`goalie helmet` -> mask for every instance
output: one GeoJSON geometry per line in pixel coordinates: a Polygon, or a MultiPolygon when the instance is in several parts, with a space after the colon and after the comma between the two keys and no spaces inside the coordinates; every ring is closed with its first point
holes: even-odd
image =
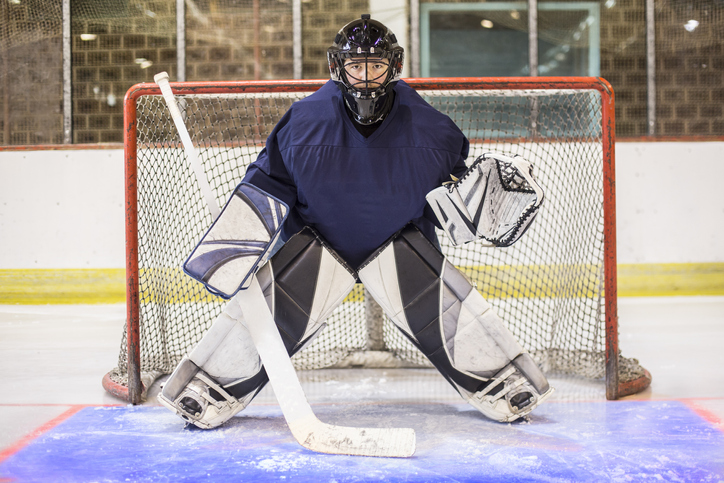
{"type": "Polygon", "coordinates": [[[340,29],[327,53],[331,78],[343,93],[346,104],[352,113],[355,121],[366,126],[382,120],[392,107],[393,96],[390,94],[396,82],[400,79],[405,51],[397,42],[395,35],[383,24],[370,18],[366,13],[358,20],[352,21],[340,29]]]}

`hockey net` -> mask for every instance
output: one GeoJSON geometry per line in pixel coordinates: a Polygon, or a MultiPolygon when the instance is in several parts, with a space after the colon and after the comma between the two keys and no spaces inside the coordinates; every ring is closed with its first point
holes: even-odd
{"type": "MultiPolygon", "coordinates": [[[[440,234],[442,247],[448,258],[466,274],[507,323],[512,332],[548,374],[565,374],[605,380],[607,397],[613,399],[644,389],[651,377],[635,360],[619,356],[616,299],[613,93],[607,82],[596,78],[523,78],[519,79],[415,79],[409,81],[428,102],[454,120],[472,142],[468,163],[487,150],[518,154],[531,161],[547,196],[535,223],[516,244],[508,248],[487,248],[474,242],[455,248],[440,234]]],[[[117,366],[104,377],[104,387],[110,392],[137,404],[157,377],[171,372],[183,356],[197,343],[224,306],[225,301],[206,292],[203,286],[183,273],[180,266],[213,221],[188,163],[172,120],[156,85],[140,84],[130,89],[125,99],[127,214],[127,320],[117,366]]],[[[185,83],[171,84],[220,207],[243,176],[247,166],[255,160],[272,128],[294,101],[313,93],[324,81],[185,83]]],[[[331,317],[323,334],[292,359],[298,370],[340,366],[426,366],[426,358],[388,321],[359,284],[331,317]]]]}

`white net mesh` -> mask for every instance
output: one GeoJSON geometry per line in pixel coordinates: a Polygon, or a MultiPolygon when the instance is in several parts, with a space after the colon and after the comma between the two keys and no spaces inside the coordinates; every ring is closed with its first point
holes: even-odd
{"type": "MultiPolygon", "coordinates": [[[[487,248],[475,243],[453,248],[440,232],[444,252],[453,263],[465,272],[503,318],[520,342],[548,372],[603,378],[605,351],[603,165],[601,96],[597,90],[556,90],[502,91],[470,90],[420,91],[429,103],[452,118],[471,140],[470,162],[487,150],[521,155],[534,164],[536,175],[547,197],[534,224],[516,244],[508,248],[487,248]]],[[[204,334],[225,303],[206,292],[202,285],[182,273],[181,265],[212,221],[187,162],[173,123],[160,96],[140,96],[137,106],[138,257],[142,372],[154,375],[169,373],[204,334]]],[[[178,96],[179,104],[219,204],[223,204],[263,145],[263,140],[294,100],[309,93],[267,93],[256,95],[247,94],[178,96]]],[[[397,359],[425,366],[427,360],[386,320],[375,330],[374,310],[365,309],[365,290],[359,284],[329,320],[327,329],[310,346],[292,358],[296,367],[306,369],[328,367],[369,348],[386,351],[397,359]],[[382,334],[382,341],[369,339],[374,334],[382,334]]],[[[125,335],[114,377],[122,382],[127,369],[125,335]]]]}

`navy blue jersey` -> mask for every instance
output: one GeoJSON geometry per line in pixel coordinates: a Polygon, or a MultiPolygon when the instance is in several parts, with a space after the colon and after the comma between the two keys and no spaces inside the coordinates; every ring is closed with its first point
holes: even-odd
{"type": "Polygon", "coordinates": [[[345,110],[341,93],[331,80],[312,95],[293,104],[271,133],[264,148],[243,179],[290,205],[290,213],[282,232],[282,238],[286,239],[306,226],[314,227],[339,255],[355,269],[389,237],[412,221],[431,239],[435,239],[434,216],[427,206],[425,195],[431,190],[450,180],[450,175],[460,176],[466,169],[464,162],[469,148],[468,140],[450,118],[434,109],[403,81],[396,83],[393,107],[379,128],[367,138],[358,132],[345,110]]]}

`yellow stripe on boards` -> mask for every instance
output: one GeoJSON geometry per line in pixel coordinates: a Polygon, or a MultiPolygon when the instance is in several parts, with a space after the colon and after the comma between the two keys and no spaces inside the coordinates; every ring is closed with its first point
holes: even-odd
{"type": "Polygon", "coordinates": [[[34,305],[57,304],[112,304],[125,302],[125,269],[1,269],[0,274],[0,304],[17,304],[34,305]]]}
{"type": "Polygon", "coordinates": [[[688,264],[627,264],[618,266],[618,295],[626,297],[663,296],[724,295],[724,263],[692,263],[688,264]]]}
{"type": "MultiPolygon", "coordinates": [[[[125,302],[125,269],[0,269],[0,304],[42,305],[47,304],[108,304],[125,302]]],[[[601,291],[600,267],[592,265],[551,266],[490,266],[463,267],[461,268],[486,298],[590,297],[601,291]],[[581,290],[572,290],[570,281],[576,279],[585,281],[581,290]]],[[[618,266],[618,296],[625,297],[724,295],[724,263],[692,263],[688,264],[626,264],[618,266]]],[[[146,288],[141,294],[142,302],[186,303],[191,302],[224,302],[220,298],[213,296],[179,269],[144,269],[140,274],[146,288]]],[[[365,292],[358,287],[346,297],[346,302],[363,302],[365,292]]]]}
{"type": "Polygon", "coordinates": [[[481,266],[459,267],[484,297],[493,299],[508,298],[546,298],[563,297],[567,298],[588,297],[594,297],[603,290],[602,279],[602,266],[577,264],[579,265],[551,265],[547,266],[533,265],[499,266],[481,266]]]}
{"type": "MultiPolygon", "coordinates": [[[[583,297],[591,297],[603,292],[602,266],[586,265],[522,266],[502,266],[460,267],[486,298],[500,298],[583,297]],[[571,282],[575,280],[575,288],[571,282]]],[[[622,264],[617,266],[617,293],[619,297],[688,296],[724,295],[724,263],[687,263],[683,264],[622,264]]]]}

